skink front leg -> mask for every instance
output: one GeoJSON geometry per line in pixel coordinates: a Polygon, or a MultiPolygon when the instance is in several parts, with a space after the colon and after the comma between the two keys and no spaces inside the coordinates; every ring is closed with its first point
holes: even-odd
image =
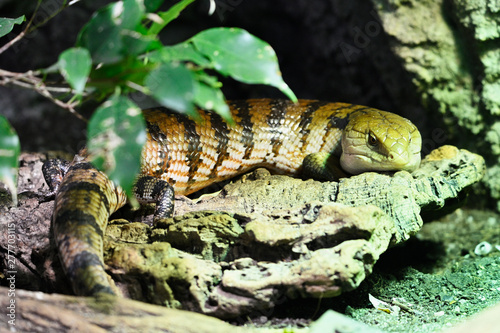
{"type": "Polygon", "coordinates": [[[134,194],[140,202],[147,203],[156,203],[156,207],[154,217],[154,223],[161,219],[171,217],[174,210],[174,191],[171,185],[165,181],[151,176],[141,176],[137,181],[134,187],[134,194]]]}
{"type": "Polygon", "coordinates": [[[50,190],[48,197],[53,197],[56,193],[62,181],[64,176],[67,172],[69,168],[71,163],[68,161],[60,159],[52,159],[44,162],[42,167],[42,171],[45,180],[50,190]]]}
{"type": "Polygon", "coordinates": [[[313,153],[306,156],[303,161],[302,168],[302,173],[303,177],[323,181],[338,181],[340,178],[347,177],[347,174],[342,170],[338,156],[325,152],[319,152],[317,153],[313,153]]]}

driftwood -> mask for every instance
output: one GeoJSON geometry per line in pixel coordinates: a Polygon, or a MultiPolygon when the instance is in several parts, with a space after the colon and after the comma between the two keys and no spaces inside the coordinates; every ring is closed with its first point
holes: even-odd
{"type": "Polygon", "coordinates": [[[0,326],[6,330],[21,332],[86,332],[90,333],[113,332],[135,332],[210,333],[214,332],[227,333],[277,332],[279,330],[246,328],[233,326],[218,319],[191,312],[152,305],[132,300],[108,296],[103,296],[99,298],[70,296],[18,290],[12,298],[2,296],[8,294],[8,289],[0,286],[0,305],[1,309],[7,309],[11,306],[10,316],[2,311],[2,318],[0,326]],[[16,301],[12,304],[10,300],[16,301]]]}
{"type": "MultiPolygon", "coordinates": [[[[220,193],[194,201],[187,198],[176,200],[176,216],[152,227],[140,222],[129,222],[130,212],[124,214],[127,219],[112,220],[106,232],[104,259],[109,273],[125,297],[175,308],[191,310],[222,318],[229,318],[249,314],[265,313],[276,305],[298,297],[332,297],[357,287],[371,271],[379,256],[390,246],[403,241],[419,230],[422,224],[421,211],[441,209],[451,200],[456,200],[463,189],[478,181],[484,173],[484,160],[479,156],[447,145],[431,153],[415,173],[400,172],[390,175],[368,173],[334,182],[321,182],[269,175],[266,170],[258,170],[223,188],[220,193]]],[[[12,260],[16,274],[16,288],[62,293],[71,293],[66,277],[62,274],[55,250],[50,243],[50,218],[53,203],[32,192],[21,194],[19,207],[3,206],[1,213],[6,225],[15,224],[11,232],[17,236],[10,249],[3,245],[3,262],[6,268],[12,260]]],[[[24,182],[21,188],[42,191],[45,185],[36,176],[42,159],[29,155],[20,173],[24,182]]],[[[0,244],[10,244],[4,237],[0,244]]],[[[141,220],[150,221],[150,215],[141,220]]]]}
{"type": "Polygon", "coordinates": [[[195,203],[184,200],[176,209],[184,214],[163,222],[151,229],[143,224],[113,224],[108,228],[111,238],[108,242],[105,259],[115,280],[127,296],[158,304],[167,304],[224,318],[265,311],[291,298],[304,297],[331,297],[356,288],[368,275],[381,254],[391,245],[403,242],[422,227],[421,209],[440,209],[449,200],[457,197],[462,189],[479,180],[484,172],[484,160],[477,155],[449,146],[445,146],[429,155],[415,173],[399,172],[391,176],[374,173],[368,173],[334,182],[305,181],[283,176],[272,176],[265,170],[260,170],[224,187],[218,196],[200,200],[195,203]],[[155,282],[146,287],[142,281],[147,280],[155,282]]]}

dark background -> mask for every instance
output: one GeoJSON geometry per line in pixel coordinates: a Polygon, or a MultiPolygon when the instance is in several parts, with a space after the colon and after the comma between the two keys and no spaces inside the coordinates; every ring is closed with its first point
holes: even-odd
{"type": "MultiPolygon", "coordinates": [[[[217,1],[217,9],[212,16],[208,16],[209,0],[199,0],[192,4],[174,21],[165,30],[161,38],[165,44],[174,44],[183,41],[204,29],[218,26],[241,27],[270,44],[276,51],[284,79],[299,98],[317,99],[362,104],[401,114],[415,122],[419,128],[426,128],[423,112],[411,88],[411,81],[390,51],[390,41],[385,35],[370,1],[280,0],[231,0],[217,1]]],[[[18,133],[24,151],[62,150],[74,153],[85,144],[85,123],[36,93],[16,87],[0,87],[0,113],[7,117],[18,133]]],[[[112,1],[81,1],[58,14],[46,25],[29,35],[0,56],[0,69],[21,72],[49,66],[56,62],[59,53],[75,44],[77,33],[96,9],[112,1]]],[[[283,94],[275,88],[257,85],[246,85],[223,77],[223,90],[228,99],[237,99],[269,97],[284,98],[283,94]]],[[[15,17],[25,14],[30,17],[36,1],[5,1],[0,1],[0,16],[15,17]]],[[[60,5],[60,0],[43,1],[37,21],[54,12],[60,5]]],[[[97,104],[87,103],[79,111],[87,117],[97,104]]],[[[1,46],[21,31],[18,26],[15,31],[0,40],[1,46]]],[[[175,1],[166,1],[165,7],[172,5],[175,1]]]]}

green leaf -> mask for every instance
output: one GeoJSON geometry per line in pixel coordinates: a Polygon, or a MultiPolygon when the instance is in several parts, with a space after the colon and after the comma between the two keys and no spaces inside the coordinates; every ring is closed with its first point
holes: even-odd
{"type": "Polygon", "coordinates": [[[147,12],[154,12],[163,4],[164,0],[144,0],[144,4],[147,12]]]}
{"type": "Polygon", "coordinates": [[[146,36],[139,33],[136,31],[123,30],[121,34],[122,36],[122,42],[126,49],[121,53],[124,55],[137,55],[141,54],[150,49],[157,49],[163,46],[161,43],[156,40],[156,36],[146,36]]]}
{"type": "Polygon", "coordinates": [[[153,22],[147,34],[151,34],[155,35],[159,33],[165,26],[173,20],[177,18],[184,9],[190,4],[196,0],[182,0],[171,7],[168,11],[159,13],[160,18],[162,19],[162,23],[153,22]]]}
{"type": "Polygon", "coordinates": [[[189,61],[203,67],[208,67],[210,63],[209,59],[202,54],[197,50],[194,47],[191,43],[181,43],[171,46],[166,46],[154,51],[149,53],[147,57],[150,61],[155,62],[187,61],[189,61]]]}
{"type": "Polygon", "coordinates": [[[197,92],[194,99],[195,103],[201,108],[207,110],[213,110],[227,121],[231,123],[233,122],[229,108],[226,102],[223,94],[221,90],[216,88],[211,87],[203,83],[198,83],[198,87],[197,92]]]}
{"type": "Polygon", "coordinates": [[[145,52],[155,40],[156,36],[144,36],[145,30],[139,25],[145,14],[145,9],[141,0],[125,0],[108,5],[96,12],[89,22],[82,29],[78,37],[77,45],[88,49],[94,62],[110,63],[119,61],[128,56],[133,56],[145,52]]]}
{"type": "Polygon", "coordinates": [[[86,48],[90,51],[92,57],[95,62],[109,63],[121,60],[123,57],[122,53],[123,45],[120,32],[121,32],[121,28],[115,23],[112,15],[113,9],[118,4],[113,4],[102,9],[95,14],[91,19],[82,29],[78,38],[77,45],[86,48]]]}
{"type": "Polygon", "coordinates": [[[2,37],[6,35],[11,32],[15,24],[20,24],[25,21],[25,17],[24,15],[14,19],[10,18],[0,18],[0,37],[2,37]]]}
{"type": "Polygon", "coordinates": [[[87,90],[89,91],[93,90],[103,96],[108,96],[114,92],[117,86],[121,89],[122,95],[126,95],[131,89],[128,85],[132,82],[140,86],[144,85],[144,81],[150,70],[157,67],[157,64],[147,63],[138,58],[129,57],[117,63],[103,65],[93,70],[90,75],[90,79],[87,85],[87,90]]]}
{"type": "Polygon", "coordinates": [[[79,95],[83,92],[88,77],[91,70],[92,61],[88,50],[83,48],[71,48],[60,54],[58,62],[60,71],[61,73],[71,86],[79,95]]]}
{"type": "Polygon", "coordinates": [[[215,77],[207,75],[205,72],[199,72],[197,79],[197,87],[196,92],[194,97],[194,101],[198,107],[207,110],[213,110],[227,121],[231,123],[233,122],[230,111],[223,94],[220,88],[222,85],[215,77]]]}
{"type": "Polygon", "coordinates": [[[89,122],[88,129],[88,148],[93,164],[99,169],[104,171],[115,184],[121,186],[130,197],[132,193],[132,187],[136,176],[140,170],[140,162],[141,152],[146,140],[146,130],[145,123],[140,108],[134,103],[126,97],[116,94],[100,106],[93,115],[89,122]]]}
{"type": "Polygon", "coordinates": [[[120,87],[122,94],[125,95],[131,90],[127,85],[131,82],[143,86],[145,77],[149,74],[150,70],[157,67],[159,65],[150,63],[145,64],[144,61],[137,58],[129,57],[119,62],[111,64],[107,64],[100,66],[96,69],[92,70],[89,81],[87,85],[87,90],[89,91],[93,90],[105,97],[110,95],[115,91],[117,86],[120,87]]]}
{"type": "Polygon", "coordinates": [[[217,77],[209,75],[204,71],[200,71],[196,72],[197,76],[197,80],[206,84],[211,87],[216,88],[220,88],[222,87],[222,83],[219,81],[217,77]]]}
{"type": "Polygon", "coordinates": [[[196,83],[193,72],[188,69],[181,63],[164,63],[149,73],[145,80],[146,87],[150,90],[154,98],[164,106],[182,113],[186,113],[194,117],[198,116],[194,107],[193,99],[195,95],[196,83]]]}
{"type": "Polygon", "coordinates": [[[14,205],[17,205],[17,191],[18,159],[20,152],[20,145],[18,136],[7,120],[4,116],[0,116],[0,181],[5,184],[11,193],[12,200],[14,205]]]}
{"type": "MultiPolygon", "coordinates": [[[[143,0],[123,0],[123,11],[121,14],[119,26],[123,29],[136,30],[138,26],[143,18],[145,13],[145,8],[143,0]]],[[[116,3],[120,5],[120,2],[116,3]]]]}
{"type": "Polygon", "coordinates": [[[276,54],[270,45],[254,36],[242,29],[236,28],[213,28],[201,32],[190,39],[190,40],[198,50],[211,60],[215,69],[224,75],[228,75],[242,82],[254,84],[264,84],[273,86],[279,89],[292,100],[297,101],[296,97],[287,84],[283,80],[279,68],[276,54]]]}

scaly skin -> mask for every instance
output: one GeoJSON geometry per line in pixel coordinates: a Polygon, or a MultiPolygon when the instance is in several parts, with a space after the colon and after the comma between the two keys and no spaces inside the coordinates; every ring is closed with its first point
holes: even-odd
{"type": "MultiPolygon", "coordinates": [[[[135,193],[143,201],[157,201],[155,220],[170,216],[173,211],[173,194],[189,194],[216,182],[230,178],[256,167],[265,167],[277,173],[293,175],[303,173],[322,180],[333,180],[338,178],[339,166],[346,174],[357,174],[367,171],[380,171],[415,170],[420,164],[421,137],[416,127],[409,121],[394,114],[358,105],[301,100],[296,105],[289,101],[260,99],[228,103],[235,123],[229,125],[216,114],[200,111],[202,121],[198,123],[185,117],[159,109],[144,110],[144,114],[148,127],[148,139],[142,154],[141,178],[137,182],[135,193]]],[[[99,293],[116,293],[116,288],[105,272],[102,257],[103,236],[109,215],[127,202],[120,188],[116,188],[102,173],[94,169],[81,157],[77,156],[64,177],[65,170],[60,170],[61,163],[49,162],[44,166],[44,173],[51,188],[57,193],[53,221],[55,238],[63,265],[78,295],[93,295],[99,293]]]]}

